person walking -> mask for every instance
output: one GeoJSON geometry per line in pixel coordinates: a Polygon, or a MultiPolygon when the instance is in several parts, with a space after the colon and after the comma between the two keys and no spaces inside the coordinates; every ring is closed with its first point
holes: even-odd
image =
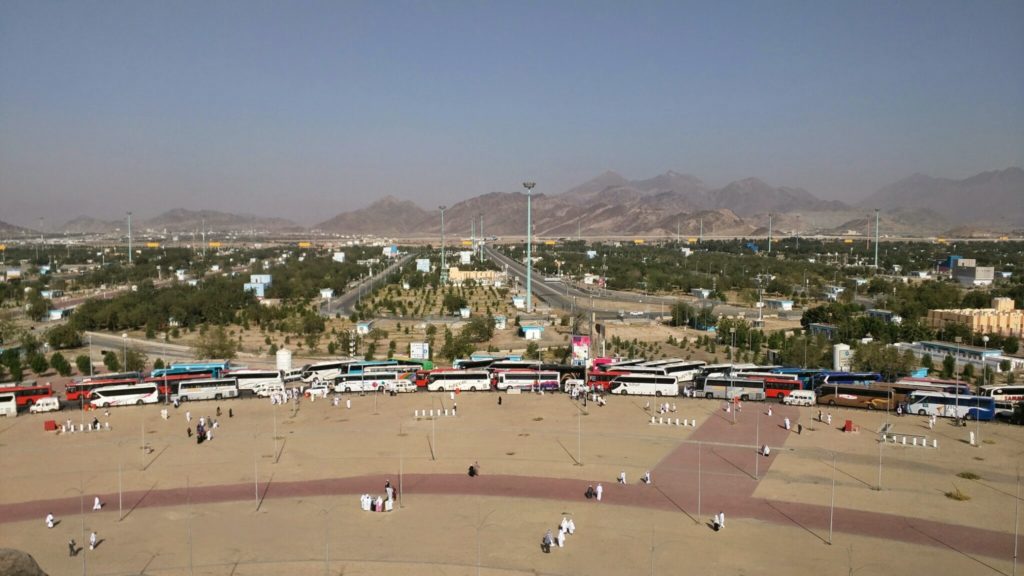
{"type": "Polygon", "coordinates": [[[94,499],[93,511],[100,511],[102,508],[102,504],[99,497],[97,495],[94,499]]]}
{"type": "Polygon", "coordinates": [[[89,538],[90,544],[90,550],[94,550],[96,548],[98,541],[97,533],[94,531],[92,531],[89,538]]]}
{"type": "Polygon", "coordinates": [[[55,524],[55,518],[53,514],[49,512],[46,516],[45,520],[47,528],[54,528],[55,524]]]}
{"type": "Polygon", "coordinates": [[[192,418],[190,410],[187,410],[185,416],[188,423],[190,423],[192,418]]]}
{"type": "Polygon", "coordinates": [[[569,518],[567,526],[567,532],[569,535],[573,535],[575,531],[575,526],[574,522],[572,518],[569,518]]]}
{"type": "Polygon", "coordinates": [[[503,396],[499,395],[498,396],[497,402],[498,406],[501,406],[502,404],[502,397],[503,396]]]}
{"type": "Polygon", "coordinates": [[[619,476],[618,479],[618,483],[621,484],[625,485],[626,483],[626,475],[624,471],[621,471],[619,476]]]}
{"type": "Polygon", "coordinates": [[[73,538],[68,541],[69,556],[72,557],[76,556],[77,552],[77,544],[73,538]]]}
{"type": "Polygon", "coordinates": [[[599,483],[596,488],[595,493],[597,501],[601,501],[602,500],[603,488],[602,484],[599,483]]]}

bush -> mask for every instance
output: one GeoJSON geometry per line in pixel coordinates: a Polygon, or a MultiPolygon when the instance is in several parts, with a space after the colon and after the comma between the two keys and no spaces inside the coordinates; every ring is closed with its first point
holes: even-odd
{"type": "Polygon", "coordinates": [[[116,372],[120,370],[121,364],[119,359],[116,353],[111,351],[106,351],[103,356],[103,362],[108,371],[112,372],[116,372]]]}
{"type": "Polygon", "coordinates": [[[91,361],[88,355],[80,354],[75,359],[75,363],[79,373],[83,375],[87,375],[91,374],[92,368],[91,361]]]}
{"type": "Polygon", "coordinates": [[[75,329],[70,323],[52,328],[46,332],[46,337],[47,341],[51,348],[56,349],[78,348],[82,346],[81,332],[75,329]]]}
{"type": "Polygon", "coordinates": [[[57,372],[61,376],[65,377],[71,375],[72,367],[68,361],[59,351],[51,355],[50,364],[57,372]]]}
{"type": "Polygon", "coordinates": [[[40,353],[34,353],[29,358],[29,366],[35,374],[40,375],[47,371],[50,366],[45,356],[40,353]]]}

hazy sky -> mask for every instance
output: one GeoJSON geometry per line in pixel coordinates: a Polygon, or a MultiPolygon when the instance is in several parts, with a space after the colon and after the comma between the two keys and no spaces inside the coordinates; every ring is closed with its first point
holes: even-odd
{"type": "Polygon", "coordinates": [[[673,2],[522,1],[406,2],[108,1],[62,2],[0,1],[0,220],[31,226],[42,216],[48,225],[82,214],[117,218],[129,210],[146,217],[177,206],[283,216],[309,225],[389,194],[430,207],[497,190],[517,190],[522,179],[537,180],[537,192],[557,193],[611,168],[630,178],[646,178],[671,169],[696,175],[714,186],[755,175],[775,185],[803,186],[823,198],[855,200],[914,172],[956,178],[1024,163],[1024,1],[673,2]]]}

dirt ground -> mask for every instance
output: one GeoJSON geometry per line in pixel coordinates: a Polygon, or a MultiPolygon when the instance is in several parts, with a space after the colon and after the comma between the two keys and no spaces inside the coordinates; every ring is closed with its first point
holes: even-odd
{"type": "MultiPolygon", "coordinates": [[[[350,396],[337,407],[323,401],[276,407],[262,400],[225,400],[214,440],[199,446],[186,436],[186,411],[191,411],[193,428],[200,416],[216,418],[217,403],[192,403],[179,409],[151,406],[82,413],[75,411],[0,419],[0,512],[0,544],[29,551],[51,575],[81,571],[82,557],[68,558],[67,541],[95,528],[103,542],[97,550],[84,552],[89,572],[100,574],[350,574],[767,574],[944,574],[1011,573],[1011,549],[996,559],[941,546],[923,546],[838,532],[829,546],[819,528],[730,515],[727,532],[714,534],[687,509],[672,511],[615,503],[614,477],[623,470],[631,480],[654,468],[712,418],[723,418],[718,402],[677,398],[678,417],[697,420],[697,427],[651,426],[645,399],[613,397],[603,409],[590,404],[585,414],[562,394],[504,396],[500,407],[494,393],[438,394],[416,393],[396,397],[350,396]],[[607,485],[607,501],[596,507],[584,500],[422,493],[405,485],[400,509],[386,515],[361,512],[357,492],[327,496],[313,492],[259,499],[269,486],[304,480],[366,478],[378,487],[388,478],[398,487],[410,475],[463,474],[475,460],[487,475],[558,479],[607,485]],[[541,535],[569,513],[578,527],[565,548],[542,555],[538,546],[541,535]],[[161,505],[119,506],[119,491],[146,494],[187,487],[191,496],[161,505]],[[82,421],[96,417],[112,430],[59,435],[42,431],[44,419],[82,421]],[[429,420],[414,418],[414,410],[450,410],[457,401],[458,415],[429,420]],[[223,485],[248,485],[251,498],[215,497],[223,485]],[[49,531],[42,521],[48,506],[56,507],[60,525],[49,531]],[[105,509],[91,513],[92,496],[103,494],[105,509]],[[87,513],[78,515],[80,495],[87,513]],[[29,508],[31,517],[15,516],[29,508]]],[[[759,479],[754,496],[775,501],[830,505],[835,452],[835,507],[883,512],[1014,534],[1016,471],[1024,445],[1024,430],[991,422],[964,429],[942,421],[931,431],[922,417],[888,417],[895,433],[939,439],[939,449],[886,444],[882,449],[882,489],[877,491],[879,447],[874,433],[888,418],[885,413],[834,410],[832,427],[816,422],[817,408],[800,409],[803,434],[790,434],[776,447],[770,471],[759,479]],[[844,433],[837,429],[848,417],[860,426],[860,433],[844,433]],[[944,496],[955,485],[971,499],[957,502],[944,496]],[[965,443],[971,430],[981,434],[977,448],[965,443]],[[956,477],[964,470],[979,475],[978,481],[956,477]]],[[[735,481],[737,474],[704,472],[707,485],[735,481]]],[[[728,443],[748,446],[752,465],[756,457],[754,438],[728,443]]],[[[761,434],[779,424],[765,419],[761,434]]]]}

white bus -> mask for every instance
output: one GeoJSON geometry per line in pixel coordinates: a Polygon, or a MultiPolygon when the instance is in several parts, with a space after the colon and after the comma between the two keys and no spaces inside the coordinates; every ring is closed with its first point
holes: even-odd
{"type": "Polygon", "coordinates": [[[239,393],[237,384],[234,378],[224,378],[222,379],[207,379],[183,381],[179,384],[177,394],[172,395],[172,401],[207,400],[218,400],[238,397],[239,393]]]}
{"type": "Polygon", "coordinates": [[[764,384],[762,380],[716,376],[709,376],[704,383],[702,392],[705,398],[733,399],[738,398],[743,401],[752,400],[765,400],[764,384]]]}
{"type": "Polygon", "coordinates": [[[679,388],[675,376],[663,376],[640,374],[627,374],[614,378],[610,384],[610,393],[624,395],[678,396],[679,388]]]}
{"type": "Polygon", "coordinates": [[[495,387],[500,391],[505,391],[511,388],[517,388],[523,390],[539,390],[556,391],[560,389],[560,373],[552,371],[520,370],[498,371],[495,387]]]}
{"type": "Polygon", "coordinates": [[[487,370],[493,374],[502,370],[539,370],[541,367],[541,362],[538,360],[502,360],[493,363],[487,366],[487,370]]]}
{"type": "Polygon", "coordinates": [[[11,393],[0,394],[0,416],[6,416],[17,417],[17,411],[16,396],[11,393]]]}
{"type": "Polygon", "coordinates": [[[706,363],[702,361],[681,361],[661,366],[665,371],[666,375],[675,377],[678,383],[684,383],[693,382],[701,372],[706,363]]]}
{"type": "Polygon", "coordinates": [[[346,374],[338,376],[334,381],[334,392],[374,392],[378,390],[384,390],[397,387],[401,384],[401,379],[399,374],[394,372],[370,372],[372,373],[352,374],[346,374]]]}
{"type": "Polygon", "coordinates": [[[102,407],[151,404],[159,402],[159,392],[156,383],[141,383],[137,384],[108,386],[94,389],[90,393],[90,405],[96,408],[102,407]]]}
{"type": "Polygon", "coordinates": [[[933,415],[943,417],[985,420],[992,420],[995,414],[995,402],[993,398],[985,396],[961,395],[942,392],[914,391],[907,398],[908,412],[912,414],[927,415],[933,415]]]}
{"type": "Polygon", "coordinates": [[[234,370],[224,374],[224,378],[233,378],[236,380],[240,395],[247,395],[256,394],[259,388],[265,385],[279,384],[284,385],[282,372],[275,370],[247,370],[234,370]]]}
{"type": "Polygon", "coordinates": [[[302,381],[306,384],[312,384],[320,382],[331,382],[339,376],[347,372],[348,365],[354,363],[356,360],[344,360],[342,361],[331,361],[312,364],[304,366],[302,370],[302,381]]]}
{"type": "Polygon", "coordinates": [[[1001,410],[1013,410],[1013,405],[1020,402],[1024,401],[1024,385],[990,385],[981,387],[981,395],[993,398],[997,406],[1001,410]]]}
{"type": "Polygon", "coordinates": [[[443,371],[432,371],[426,376],[427,382],[426,387],[428,391],[452,391],[456,390],[477,391],[488,391],[491,387],[491,380],[490,373],[485,370],[447,370],[443,371]]]}

